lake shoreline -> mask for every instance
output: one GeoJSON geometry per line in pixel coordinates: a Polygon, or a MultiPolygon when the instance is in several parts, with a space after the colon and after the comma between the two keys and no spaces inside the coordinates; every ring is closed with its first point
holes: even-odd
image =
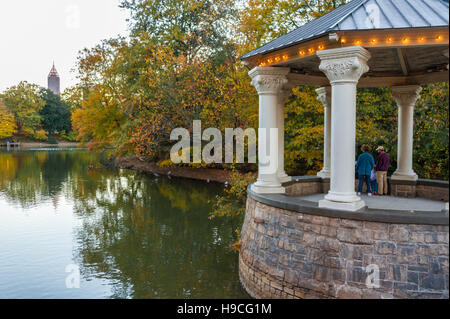
{"type": "Polygon", "coordinates": [[[179,167],[181,166],[161,167],[155,162],[144,162],[135,156],[131,156],[124,158],[119,158],[115,159],[114,164],[115,167],[125,169],[130,169],[142,172],[178,177],[198,180],[207,181],[212,181],[221,183],[230,182],[231,171],[223,169],[207,168],[179,167]]]}
{"type": "MultiPolygon", "coordinates": [[[[61,141],[60,143],[58,140],[58,144],[51,144],[46,142],[30,141],[26,141],[24,142],[20,142],[20,147],[16,149],[40,148],[50,148],[48,147],[57,148],[79,148],[81,145],[81,143],[77,142],[61,141]]],[[[2,146],[5,147],[7,146],[2,146]]]]}

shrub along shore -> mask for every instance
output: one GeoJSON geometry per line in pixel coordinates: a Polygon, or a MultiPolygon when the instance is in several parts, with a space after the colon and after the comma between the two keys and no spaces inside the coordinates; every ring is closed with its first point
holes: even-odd
{"type": "Polygon", "coordinates": [[[151,173],[169,176],[186,178],[200,180],[209,182],[230,183],[231,181],[231,175],[232,171],[224,169],[210,168],[200,168],[181,166],[171,166],[167,167],[161,166],[154,162],[148,162],[140,160],[135,156],[130,156],[130,157],[115,159],[114,162],[114,166],[124,169],[130,169],[142,172],[151,173]]]}

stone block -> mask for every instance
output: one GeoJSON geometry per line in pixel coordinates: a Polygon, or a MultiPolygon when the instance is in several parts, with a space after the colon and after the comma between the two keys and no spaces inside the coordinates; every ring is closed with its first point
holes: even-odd
{"type": "Polygon", "coordinates": [[[421,290],[444,290],[446,286],[445,277],[444,275],[440,274],[431,274],[421,273],[419,276],[419,286],[421,290]]]}
{"type": "Polygon", "coordinates": [[[347,269],[347,281],[350,282],[361,283],[365,283],[365,279],[366,275],[364,269],[361,267],[352,267],[347,269]]]}
{"type": "Polygon", "coordinates": [[[424,237],[425,237],[425,243],[438,244],[448,244],[449,239],[448,234],[449,233],[426,233],[424,237]]]}
{"type": "Polygon", "coordinates": [[[396,251],[397,247],[395,243],[394,242],[390,242],[380,241],[375,244],[375,250],[377,254],[385,255],[390,254],[394,254],[396,251]]]}
{"type": "Polygon", "coordinates": [[[361,221],[352,220],[348,219],[341,219],[340,225],[342,226],[340,227],[351,228],[363,229],[363,227],[364,223],[361,221]]]}
{"type": "Polygon", "coordinates": [[[373,243],[372,233],[369,231],[365,231],[361,229],[341,228],[340,227],[337,231],[337,238],[342,242],[344,242],[356,244],[369,244],[373,243]]]}
{"type": "Polygon", "coordinates": [[[318,281],[321,282],[326,282],[330,281],[331,275],[330,277],[331,272],[329,268],[324,266],[318,265],[313,265],[313,278],[318,281]]]}
{"type": "Polygon", "coordinates": [[[415,251],[415,246],[411,245],[412,246],[398,246],[397,248],[398,254],[398,259],[399,263],[403,263],[412,264],[416,263],[417,259],[415,251]]]}
{"type": "Polygon", "coordinates": [[[312,219],[312,223],[318,225],[328,225],[329,221],[329,218],[321,216],[313,216],[312,219]]]}
{"type": "Polygon", "coordinates": [[[320,234],[321,232],[321,225],[317,224],[305,224],[303,229],[304,229],[305,232],[308,232],[316,234],[320,234]]]}
{"type": "Polygon", "coordinates": [[[398,242],[408,242],[409,240],[409,231],[407,227],[403,226],[395,225],[391,225],[389,231],[389,236],[390,240],[398,242]]]}
{"type": "Polygon", "coordinates": [[[407,281],[408,283],[412,283],[416,285],[416,287],[419,283],[419,274],[418,272],[408,271],[407,274],[407,281]]]}
{"type": "Polygon", "coordinates": [[[407,281],[407,265],[391,264],[386,267],[386,280],[395,281],[400,281],[404,282],[407,281]]]}
{"type": "Polygon", "coordinates": [[[393,295],[398,298],[408,298],[408,291],[418,291],[418,287],[416,284],[412,283],[399,283],[397,282],[393,284],[393,295]]]}
{"type": "Polygon", "coordinates": [[[275,281],[271,281],[270,286],[271,284],[271,287],[275,288],[275,289],[280,291],[283,290],[283,287],[279,282],[275,281]]]}
{"type": "Polygon", "coordinates": [[[384,223],[374,222],[364,221],[363,228],[365,229],[377,231],[382,231],[388,233],[389,231],[389,224],[384,223]]]}
{"type": "Polygon", "coordinates": [[[317,236],[313,234],[309,233],[304,233],[303,236],[303,243],[305,246],[314,247],[315,245],[316,240],[317,236]]]}
{"type": "Polygon", "coordinates": [[[429,256],[425,256],[419,255],[417,257],[417,263],[420,265],[428,265],[429,261],[429,256]]]}
{"type": "Polygon", "coordinates": [[[421,272],[429,272],[429,268],[428,264],[426,265],[407,265],[408,271],[421,272]]]}
{"type": "Polygon", "coordinates": [[[419,243],[424,243],[425,241],[425,234],[420,232],[411,232],[410,237],[410,242],[419,243]]]}
{"type": "Polygon", "coordinates": [[[373,230],[372,232],[374,241],[375,240],[381,240],[385,241],[389,240],[389,233],[390,232],[386,231],[373,230]]]}
{"type": "Polygon", "coordinates": [[[438,258],[433,258],[433,259],[430,264],[430,273],[433,274],[445,274],[446,270],[448,273],[448,258],[446,257],[440,257],[438,258]],[[447,258],[445,263],[445,259],[443,258],[447,258]]]}
{"type": "Polygon", "coordinates": [[[292,296],[294,295],[294,291],[293,289],[288,287],[284,287],[283,289],[285,293],[292,296]]]}
{"type": "Polygon", "coordinates": [[[335,238],[337,235],[337,228],[335,227],[325,226],[321,226],[320,233],[322,235],[329,237],[335,238]]]}
{"type": "Polygon", "coordinates": [[[337,289],[337,298],[342,299],[361,299],[363,294],[361,289],[359,288],[348,286],[342,286],[337,289]]]}
{"type": "Polygon", "coordinates": [[[285,272],[285,282],[294,286],[297,284],[299,277],[299,275],[297,271],[291,268],[287,268],[285,272]]]}

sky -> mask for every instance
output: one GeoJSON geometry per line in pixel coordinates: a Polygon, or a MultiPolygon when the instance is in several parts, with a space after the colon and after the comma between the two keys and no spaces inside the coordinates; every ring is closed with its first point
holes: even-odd
{"type": "Polygon", "coordinates": [[[0,0],[0,92],[9,87],[18,84],[21,80],[47,87],[47,77],[53,62],[61,78],[61,91],[77,82],[73,70],[75,66],[78,51],[86,47],[93,47],[104,39],[128,34],[126,19],[128,15],[126,11],[117,7],[121,0],[0,0]]]}

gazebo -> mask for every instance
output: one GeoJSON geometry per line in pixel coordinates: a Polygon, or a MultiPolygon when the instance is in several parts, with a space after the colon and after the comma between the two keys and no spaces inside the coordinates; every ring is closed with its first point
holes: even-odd
{"type": "Polygon", "coordinates": [[[249,187],[245,218],[242,228],[239,255],[239,273],[241,282],[249,294],[256,298],[448,298],[449,188],[448,181],[424,180],[415,175],[412,164],[414,107],[423,84],[448,80],[449,34],[448,0],[354,0],[243,56],[242,60],[251,69],[249,74],[259,95],[259,147],[258,180],[249,187]],[[373,87],[389,86],[398,105],[398,167],[390,179],[390,196],[374,197],[357,196],[355,189],[355,165],[356,96],[358,87],[373,87]],[[284,103],[293,87],[302,85],[317,86],[318,99],[324,104],[324,166],[317,176],[287,176],[284,169],[284,103]],[[269,139],[264,135],[268,130],[271,134],[269,139]]]}
{"type": "Polygon", "coordinates": [[[413,149],[413,122],[414,106],[420,95],[422,84],[447,81],[449,76],[449,2],[441,0],[353,0],[329,13],[242,56],[242,61],[250,70],[249,74],[259,95],[259,129],[278,129],[276,143],[270,143],[260,136],[259,159],[269,147],[272,164],[276,163],[276,170],[267,169],[269,164],[259,161],[258,180],[250,189],[256,194],[285,194],[284,184],[292,179],[284,171],[284,101],[291,93],[292,87],[304,85],[317,86],[318,99],[324,104],[324,168],[317,174],[324,179],[329,179],[329,191],[318,204],[319,208],[349,211],[357,211],[365,207],[365,202],[355,193],[355,165],[356,96],[358,87],[371,87],[388,86],[392,88],[392,94],[398,105],[398,167],[390,179],[397,185],[411,185],[418,177],[412,167],[413,149]]]}

